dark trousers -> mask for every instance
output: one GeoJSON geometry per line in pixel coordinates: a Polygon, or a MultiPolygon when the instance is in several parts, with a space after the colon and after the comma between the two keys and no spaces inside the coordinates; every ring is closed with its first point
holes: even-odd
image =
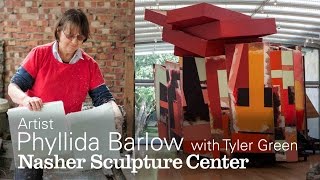
{"type": "Polygon", "coordinates": [[[30,169],[26,168],[24,169],[20,169],[16,168],[14,174],[14,180],[42,180],[43,173],[43,169],[30,169]]]}

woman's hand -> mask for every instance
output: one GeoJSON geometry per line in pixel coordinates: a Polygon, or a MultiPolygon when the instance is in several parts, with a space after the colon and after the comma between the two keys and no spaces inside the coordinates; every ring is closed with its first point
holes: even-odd
{"type": "Polygon", "coordinates": [[[20,89],[20,87],[14,83],[10,83],[8,87],[8,94],[11,98],[14,103],[16,103],[21,106],[27,107],[32,111],[39,111],[42,109],[43,105],[41,98],[35,97],[30,97],[20,89]]]}
{"type": "Polygon", "coordinates": [[[28,107],[29,110],[34,111],[39,111],[41,110],[43,106],[43,102],[42,102],[41,98],[36,97],[32,97],[26,96],[23,100],[22,104],[24,107],[28,107]]]}

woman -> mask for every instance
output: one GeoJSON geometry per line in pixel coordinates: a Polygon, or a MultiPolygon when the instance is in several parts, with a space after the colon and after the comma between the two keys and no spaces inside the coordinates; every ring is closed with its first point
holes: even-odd
{"type": "MultiPolygon", "coordinates": [[[[64,104],[65,113],[80,111],[83,103],[88,93],[92,99],[94,106],[98,106],[111,100],[115,111],[115,116],[119,116],[120,112],[115,103],[113,97],[105,83],[97,63],[87,54],[80,48],[85,41],[89,38],[89,23],[85,14],[79,9],[71,9],[66,11],[58,22],[55,28],[54,33],[56,41],[52,43],[47,44],[36,47],[31,51],[23,61],[21,66],[13,77],[8,88],[8,93],[14,103],[27,107],[33,111],[39,111],[43,107],[43,103],[62,100],[64,104]]],[[[15,175],[15,179],[42,179],[43,169],[38,170],[32,169],[16,169],[15,175]]],[[[119,121],[116,125],[119,126],[119,121]]]]}

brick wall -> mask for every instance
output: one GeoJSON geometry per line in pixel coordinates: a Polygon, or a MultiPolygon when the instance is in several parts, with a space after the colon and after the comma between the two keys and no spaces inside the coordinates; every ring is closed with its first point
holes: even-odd
{"type": "MultiPolygon", "coordinates": [[[[83,49],[97,61],[102,71],[106,83],[119,104],[124,106],[124,108],[127,113],[127,135],[133,137],[134,109],[134,65],[133,61],[134,45],[134,0],[77,0],[79,1],[69,0],[0,0],[0,40],[4,40],[4,78],[4,97],[8,100],[7,89],[10,80],[22,61],[33,47],[54,41],[53,28],[60,15],[66,10],[70,8],[81,8],[87,15],[90,23],[91,37],[84,45],[83,49]]],[[[3,84],[0,81],[0,89],[3,84]]]]}
{"type": "Polygon", "coordinates": [[[29,0],[0,0],[0,39],[4,40],[5,56],[4,54],[5,64],[4,80],[5,84],[5,98],[8,98],[7,93],[7,86],[12,76],[20,64],[32,47],[54,41],[53,28],[58,18],[66,9],[73,8],[80,8],[87,14],[91,27],[91,38],[84,45],[83,49],[97,61],[103,73],[106,83],[117,100],[118,104],[124,104],[126,99],[125,94],[131,94],[125,92],[126,81],[131,81],[131,79],[125,80],[126,75],[127,61],[133,61],[134,37],[134,0],[96,0],[90,1],[84,0],[72,1],[50,0],[39,0],[35,1],[29,0]]]}

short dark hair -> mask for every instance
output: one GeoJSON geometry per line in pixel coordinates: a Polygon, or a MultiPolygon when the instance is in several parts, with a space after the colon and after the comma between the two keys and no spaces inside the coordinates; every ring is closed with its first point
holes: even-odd
{"type": "Polygon", "coordinates": [[[79,27],[81,34],[85,36],[86,37],[83,42],[84,42],[88,39],[90,35],[90,31],[89,24],[87,17],[84,12],[80,9],[69,9],[64,13],[57,23],[55,27],[54,34],[56,40],[59,41],[59,37],[58,32],[59,32],[65,28],[65,25],[69,23],[72,25],[74,25],[77,27],[79,27]]]}

